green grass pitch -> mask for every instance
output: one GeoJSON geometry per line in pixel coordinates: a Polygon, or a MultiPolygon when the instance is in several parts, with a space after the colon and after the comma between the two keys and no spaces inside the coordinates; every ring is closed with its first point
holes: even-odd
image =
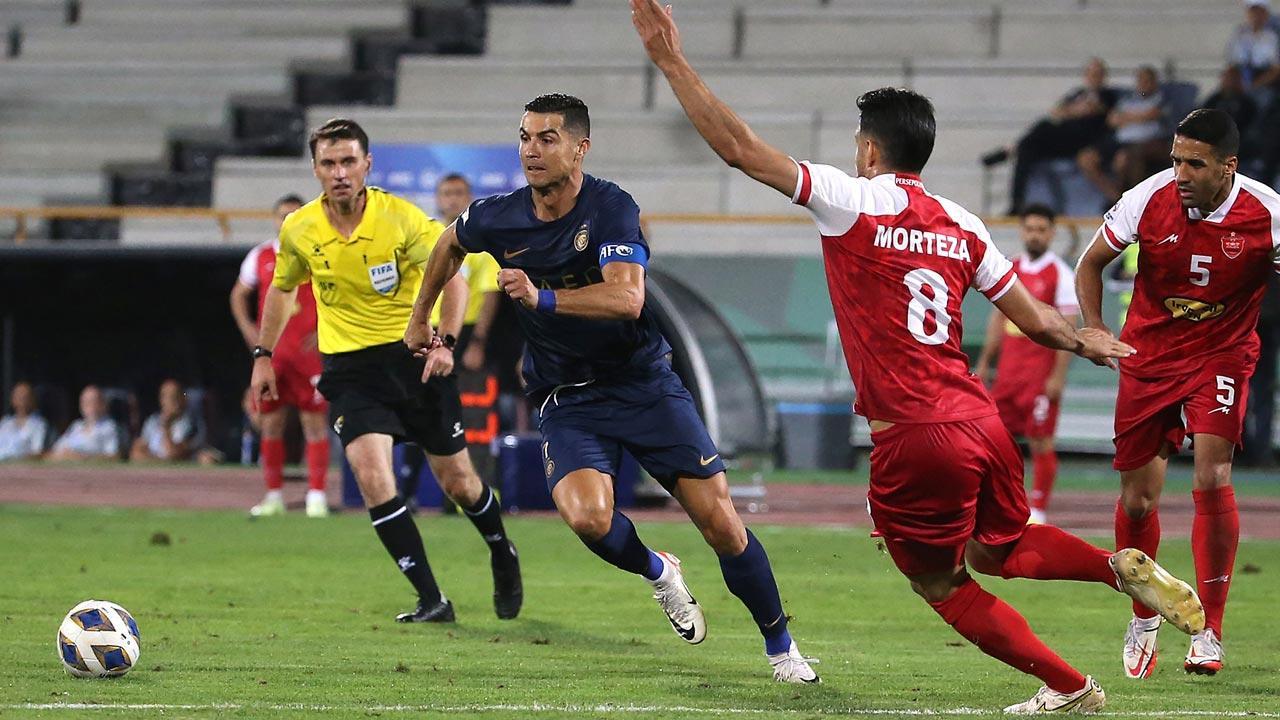
{"type": "MultiPolygon", "coordinates": [[[[639,528],[647,543],[680,554],[691,586],[708,613],[709,637],[701,646],[687,646],[673,634],[641,580],[604,565],[555,518],[511,518],[508,525],[522,552],[526,592],[525,610],[516,622],[494,618],[486,552],[465,519],[429,515],[419,518],[433,566],[459,613],[456,626],[397,626],[392,616],[411,605],[412,595],[360,512],[321,521],[296,516],[250,523],[239,513],[0,506],[0,717],[482,717],[486,718],[919,716],[997,715],[1002,706],[1031,697],[1040,683],[983,655],[952,632],[914,595],[863,530],[755,526],[773,561],[795,635],[804,653],[820,658],[820,687],[774,685],[749,615],[723,587],[715,558],[688,523],[645,523],[639,528]],[[142,660],[130,676],[114,681],[76,680],[64,675],[54,649],[55,628],[68,608],[90,597],[120,602],[138,618],[142,634],[142,660]],[[160,532],[172,543],[152,542],[160,532]]],[[[1280,542],[1247,542],[1241,547],[1228,615],[1226,669],[1216,678],[1186,676],[1180,667],[1186,638],[1167,626],[1161,633],[1161,660],[1153,679],[1140,683],[1123,680],[1118,653],[1128,614],[1126,598],[1096,585],[981,579],[1020,609],[1049,644],[1105,686],[1110,717],[1202,717],[1253,714],[1280,718],[1280,637],[1273,622],[1280,585],[1280,542]]],[[[1188,542],[1169,539],[1160,556],[1177,575],[1190,575],[1188,542]]]]}

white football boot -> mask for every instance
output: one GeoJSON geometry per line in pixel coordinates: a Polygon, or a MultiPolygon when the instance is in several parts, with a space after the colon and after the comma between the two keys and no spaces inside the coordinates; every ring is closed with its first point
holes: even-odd
{"type": "Polygon", "coordinates": [[[1158,615],[1151,618],[1132,617],[1126,633],[1122,658],[1126,677],[1133,679],[1146,679],[1151,675],[1157,665],[1157,641],[1158,631],[1163,619],[1158,615]]]}
{"type": "Polygon", "coordinates": [[[250,516],[254,518],[271,516],[284,515],[286,510],[281,491],[277,490],[269,490],[261,502],[251,508],[249,512],[250,516]]]}
{"type": "Polygon", "coordinates": [[[702,609],[685,584],[680,566],[680,560],[675,556],[665,552],[656,552],[663,563],[663,572],[657,580],[651,581],[654,591],[654,597],[666,615],[675,633],[690,644],[698,644],[705,638],[707,627],[702,609]]]}
{"type": "Polygon", "coordinates": [[[326,495],[323,490],[308,490],[305,503],[305,513],[308,518],[325,518],[329,516],[330,512],[326,495]]]}
{"type": "Polygon", "coordinates": [[[815,658],[808,658],[801,655],[796,644],[793,639],[787,652],[766,656],[773,669],[774,680],[778,682],[791,683],[817,683],[821,682],[819,677],[810,665],[820,662],[815,658]]]}
{"type": "Polygon", "coordinates": [[[1096,713],[1105,706],[1105,693],[1098,683],[1090,677],[1086,677],[1086,684],[1081,690],[1068,694],[1056,692],[1043,685],[1035,696],[1025,702],[1009,706],[1004,709],[1005,714],[1076,713],[1096,713]]]}
{"type": "Polygon", "coordinates": [[[1221,670],[1222,666],[1223,651],[1221,642],[1213,629],[1205,629],[1204,631],[1193,636],[1184,664],[1185,672],[1204,675],[1214,675],[1221,670]]]}
{"type": "Polygon", "coordinates": [[[1132,548],[1125,548],[1111,555],[1108,561],[1118,580],[1117,587],[1127,594],[1161,615],[1166,620],[1186,634],[1191,635],[1204,631],[1205,615],[1200,600],[1190,585],[1170,574],[1142,551],[1132,548]]]}

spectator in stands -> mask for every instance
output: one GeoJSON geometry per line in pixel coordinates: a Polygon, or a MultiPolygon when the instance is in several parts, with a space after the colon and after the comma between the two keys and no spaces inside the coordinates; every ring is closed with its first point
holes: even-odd
{"type": "MultiPolygon", "coordinates": [[[[1216,109],[1225,112],[1235,121],[1242,134],[1246,135],[1258,113],[1258,104],[1248,93],[1244,83],[1243,75],[1239,66],[1230,63],[1221,71],[1218,88],[1201,103],[1201,108],[1216,109]]],[[[1246,162],[1246,157],[1241,157],[1241,163],[1246,162]]]]}
{"type": "Polygon", "coordinates": [[[48,457],[52,461],[73,461],[103,459],[117,459],[120,453],[121,429],[108,414],[106,401],[99,387],[89,384],[82,390],[79,400],[81,419],[76,420],[57,441],[48,457]]]}
{"type": "Polygon", "coordinates": [[[1280,30],[1271,15],[1269,0],[1245,0],[1245,22],[1238,27],[1227,47],[1227,62],[1240,67],[1245,85],[1251,92],[1264,97],[1259,97],[1259,101],[1265,103],[1271,95],[1271,89],[1280,79],[1280,30]]]}
{"type": "Polygon", "coordinates": [[[10,399],[12,413],[0,418],[0,461],[39,458],[44,452],[48,435],[48,424],[38,411],[35,395],[30,384],[26,382],[17,382],[12,389],[10,399]]]}
{"type": "Polygon", "coordinates": [[[1138,69],[1135,80],[1135,89],[1122,97],[1107,117],[1108,126],[1113,130],[1113,135],[1080,151],[1077,161],[1082,172],[1108,199],[1108,204],[1115,202],[1123,190],[1134,186],[1155,172],[1159,166],[1168,164],[1168,144],[1165,123],[1165,100],[1161,90],[1157,71],[1154,67],[1144,65],[1138,69]],[[1105,170],[1109,162],[1112,174],[1105,170]]]}
{"type": "Polygon", "coordinates": [[[1120,91],[1106,85],[1107,66],[1100,58],[1090,58],[1084,68],[1084,84],[1064,96],[1051,110],[1048,116],[1037,122],[1018,142],[1015,148],[1001,148],[982,157],[983,164],[989,166],[1004,162],[1012,153],[1015,157],[1009,215],[1018,215],[1022,207],[1031,170],[1041,161],[1064,158],[1075,158],[1081,150],[1100,141],[1108,135],[1107,116],[1119,99],[1120,91]]]}
{"type": "Polygon", "coordinates": [[[176,461],[196,460],[201,464],[214,464],[217,460],[216,454],[202,447],[204,439],[203,425],[189,410],[185,391],[180,383],[173,379],[166,379],[161,385],[159,391],[159,410],[147,418],[143,425],[140,436],[134,441],[129,458],[135,462],[176,461]]]}

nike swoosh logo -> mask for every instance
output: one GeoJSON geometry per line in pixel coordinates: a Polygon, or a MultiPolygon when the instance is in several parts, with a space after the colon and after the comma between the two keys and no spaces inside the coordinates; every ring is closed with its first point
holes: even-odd
{"type": "Polygon", "coordinates": [[[719,457],[718,453],[708,458],[704,458],[700,456],[700,465],[704,467],[712,463],[715,459],[719,457]]]}
{"type": "MultiPolygon", "coordinates": [[[[695,628],[691,623],[687,628],[681,626],[673,619],[668,617],[669,621],[676,632],[678,634],[685,640],[691,642],[694,637],[696,632],[695,628]]],[[[695,600],[694,602],[695,606],[697,604],[695,600]]]]}
{"type": "Polygon", "coordinates": [[[531,248],[527,247],[514,251],[508,250],[503,252],[504,259],[510,259],[518,256],[526,252],[531,248]]]}
{"type": "Polygon", "coordinates": [[[1131,676],[1135,676],[1144,675],[1143,670],[1149,655],[1145,650],[1132,666],[1125,666],[1131,676]]]}

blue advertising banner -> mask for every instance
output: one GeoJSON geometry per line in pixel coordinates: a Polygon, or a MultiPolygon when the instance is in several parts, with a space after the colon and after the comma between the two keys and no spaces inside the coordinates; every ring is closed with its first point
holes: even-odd
{"type": "Polygon", "coordinates": [[[434,191],[438,180],[448,174],[459,173],[467,178],[477,199],[518,189],[526,184],[519,160],[517,145],[513,144],[371,143],[370,150],[373,157],[373,167],[366,182],[410,200],[432,215],[436,214],[434,191]]]}

